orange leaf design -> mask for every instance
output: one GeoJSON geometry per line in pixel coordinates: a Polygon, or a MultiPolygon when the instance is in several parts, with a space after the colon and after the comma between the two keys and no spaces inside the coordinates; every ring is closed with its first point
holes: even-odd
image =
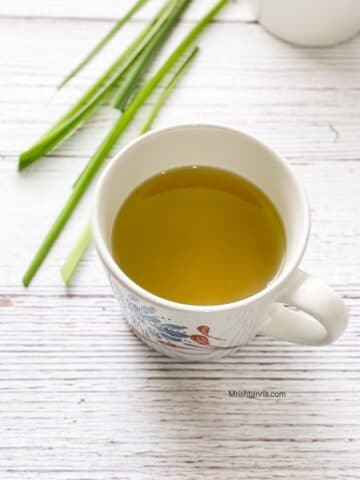
{"type": "Polygon", "coordinates": [[[202,326],[198,326],[197,328],[200,332],[201,333],[204,335],[208,336],[210,331],[209,327],[205,325],[200,325],[202,326]]]}
{"type": "Polygon", "coordinates": [[[198,343],[202,345],[208,345],[209,343],[208,338],[202,335],[191,335],[190,337],[193,341],[198,343]]]}

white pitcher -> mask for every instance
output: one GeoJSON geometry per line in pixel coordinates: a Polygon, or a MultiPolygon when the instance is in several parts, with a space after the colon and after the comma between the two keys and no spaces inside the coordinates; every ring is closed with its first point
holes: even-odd
{"type": "Polygon", "coordinates": [[[360,30],[360,0],[250,0],[250,6],[254,13],[255,19],[268,31],[281,39],[297,45],[319,47],[334,45],[354,37],[360,30]]]}

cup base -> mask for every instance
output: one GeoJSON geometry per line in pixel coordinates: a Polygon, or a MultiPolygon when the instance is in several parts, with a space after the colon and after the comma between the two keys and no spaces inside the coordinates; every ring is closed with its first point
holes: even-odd
{"type": "Polygon", "coordinates": [[[128,327],[137,339],[154,350],[168,357],[176,360],[192,362],[207,362],[216,361],[228,356],[230,356],[243,347],[239,346],[224,349],[223,348],[213,347],[211,351],[201,352],[197,349],[193,351],[189,352],[171,347],[165,345],[159,342],[146,338],[132,325],[127,320],[128,327]]]}

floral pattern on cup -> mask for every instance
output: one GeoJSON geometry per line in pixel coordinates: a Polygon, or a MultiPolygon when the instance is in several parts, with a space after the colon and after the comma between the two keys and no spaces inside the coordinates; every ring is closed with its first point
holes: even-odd
{"type": "Polygon", "coordinates": [[[210,328],[206,325],[199,325],[194,332],[190,332],[188,327],[173,324],[170,318],[163,317],[155,307],[149,306],[138,300],[136,296],[130,294],[123,297],[123,302],[128,314],[129,323],[135,334],[141,338],[172,347],[183,348],[217,348],[218,346],[211,343],[215,340],[222,342],[222,339],[210,335],[210,328]]]}

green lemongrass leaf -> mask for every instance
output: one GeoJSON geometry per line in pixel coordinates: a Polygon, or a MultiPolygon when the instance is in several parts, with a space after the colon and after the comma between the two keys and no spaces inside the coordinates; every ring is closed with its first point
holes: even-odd
{"type": "Polygon", "coordinates": [[[117,107],[116,108],[123,112],[126,110],[141,88],[144,83],[142,80],[139,80],[132,88],[128,95],[124,100],[124,102],[117,107]]]}
{"type": "Polygon", "coordinates": [[[91,238],[91,228],[89,223],[87,223],[82,231],[80,236],[72,249],[66,259],[61,269],[61,275],[65,285],[69,285],[70,282],[76,268],[80,260],[87,248],[90,242],[91,238]]]}
{"type": "Polygon", "coordinates": [[[61,89],[64,85],[85,67],[105,46],[123,26],[148,0],[138,0],[122,18],[120,18],[110,30],[96,45],[85,57],[61,82],[56,89],[61,89]]]}
{"type": "Polygon", "coordinates": [[[91,227],[90,223],[87,223],[81,233],[73,247],[66,258],[64,263],[61,269],[61,276],[63,281],[66,286],[70,285],[72,278],[79,264],[81,259],[88,247],[91,239],[91,227]]]}
{"type": "Polygon", "coordinates": [[[143,76],[145,71],[147,70],[166,39],[178,21],[183,9],[186,5],[184,7],[174,11],[174,14],[169,16],[162,29],[160,29],[134,63],[121,86],[119,88],[112,103],[114,107],[123,111],[126,104],[127,104],[128,100],[132,93],[136,88],[143,76]]]}
{"type": "Polygon", "coordinates": [[[20,154],[18,169],[22,170],[34,162],[61,142],[72,133],[72,130],[88,117],[97,106],[108,94],[112,92],[114,87],[118,84],[137,57],[156,33],[163,25],[172,9],[175,0],[171,0],[166,2],[152,21],[120,56],[83,95],[76,104],[67,111],[33,146],[20,154]]]}
{"type": "MultiPolygon", "coordinates": [[[[19,171],[25,168],[52,149],[62,141],[66,139],[78,125],[84,121],[105,98],[108,94],[112,92],[113,87],[117,82],[121,80],[133,63],[141,53],[143,47],[140,46],[130,54],[129,58],[125,59],[125,63],[121,69],[115,76],[108,85],[98,92],[90,102],[80,109],[71,117],[62,123],[56,128],[48,133],[42,141],[20,155],[19,171]]],[[[151,32],[150,37],[146,43],[154,48],[154,38],[158,41],[165,36],[179,19],[183,10],[187,7],[191,0],[178,0],[173,6],[169,16],[165,18],[164,22],[156,33],[151,32]]],[[[145,50],[148,51],[148,46],[145,50]]]]}
{"type": "Polygon", "coordinates": [[[194,27],[167,59],[156,73],[146,82],[122,116],[114,122],[113,126],[89,161],[83,173],[74,187],[69,197],[36,253],[23,277],[23,285],[28,286],[61,232],[81,198],[118,140],[139,109],[165,76],[176,64],[179,59],[211,20],[229,0],[220,0],[194,27]]]}
{"type": "MultiPolygon", "coordinates": [[[[153,81],[155,83],[155,87],[150,87],[152,91],[157,86],[157,76],[160,75],[162,79],[171,68],[175,65],[178,60],[199,35],[206,26],[211,20],[226,4],[230,0],[220,0],[195,26],[177,47],[158,71],[144,86],[136,96],[121,118],[126,117],[132,110],[142,97],[144,92],[150,85],[153,81]]],[[[89,167],[88,163],[78,177],[73,185],[74,188],[86,172],[89,167]]],[[[145,101],[148,95],[147,95],[143,101],[145,101]]]]}
{"type": "MultiPolygon", "coordinates": [[[[143,134],[149,131],[154,121],[160,110],[173,91],[175,86],[181,78],[187,68],[199,52],[199,47],[196,46],[192,48],[190,52],[181,63],[168,83],[151,111],[139,133],[139,135],[143,134]]],[[[61,269],[61,276],[66,286],[69,285],[78,265],[90,242],[91,234],[91,228],[90,223],[87,223],[81,233],[66,259],[61,269]]],[[[78,182],[80,175],[74,185],[78,182]]]]}
{"type": "MultiPolygon", "coordinates": [[[[125,50],[110,66],[88,89],[73,106],[68,109],[52,126],[43,137],[71,117],[83,106],[88,103],[106,82],[121,66],[133,51],[141,45],[145,48],[147,42],[143,43],[144,39],[148,40],[148,35],[153,31],[154,33],[163,24],[169,13],[173,3],[175,0],[167,0],[163,6],[159,10],[148,24],[125,50]]],[[[113,88],[118,88],[115,84],[113,88]]]]}
{"type": "MultiPolygon", "coordinates": [[[[167,85],[154,106],[141,129],[139,133],[142,134],[150,129],[154,120],[162,106],[166,101],[175,86],[185,72],[186,69],[195,57],[199,51],[199,47],[197,46],[192,48],[190,52],[181,63],[177,69],[167,85]]],[[[86,167],[85,166],[76,179],[72,186],[73,187],[77,184],[86,167]]]]}
{"type": "Polygon", "coordinates": [[[183,75],[190,64],[198,53],[200,47],[196,46],[191,49],[190,53],[186,56],[177,69],[167,85],[165,87],[144,123],[140,131],[140,134],[143,134],[148,131],[151,127],[153,123],[161,108],[168,98],[172,92],[177,83],[183,75]]]}
{"type": "Polygon", "coordinates": [[[111,105],[115,108],[123,112],[125,111],[126,107],[129,103],[129,99],[137,88],[142,79],[147,68],[151,61],[155,56],[157,52],[151,50],[151,45],[149,44],[150,49],[145,49],[137,60],[133,65],[129,72],[124,81],[115,92],[111,105]]]}

